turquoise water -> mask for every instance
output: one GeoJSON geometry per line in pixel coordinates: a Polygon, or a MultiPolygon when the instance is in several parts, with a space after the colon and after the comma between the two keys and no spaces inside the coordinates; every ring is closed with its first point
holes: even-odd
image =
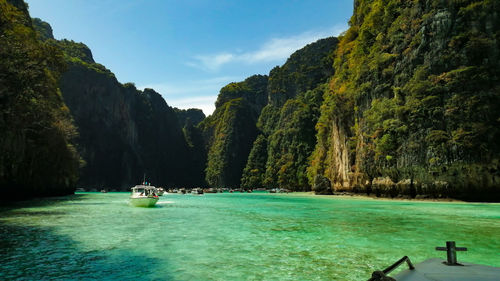
{"type": "Polygon", "coordinates": [[[405,255],[409,255],[414,263],[432,257],[446,257],[445,252],[435,252],[434,246],[444,246],[446,240],[456,240],[457,246],[468,247],[470,251],[457,253],[460,261],[500,266],[500,204],[438,203],[321,197],[295,194],[242,194],[168,195],[161,197],[156,208],[137,208],[127,205],[128,193],[82,193],[70,197],[39,200],[0,209],[0,280],[43,280],[66,279],[77,280],[88,279],[111,280],[367,280],[373,270],[383,269],[405,255]]]}

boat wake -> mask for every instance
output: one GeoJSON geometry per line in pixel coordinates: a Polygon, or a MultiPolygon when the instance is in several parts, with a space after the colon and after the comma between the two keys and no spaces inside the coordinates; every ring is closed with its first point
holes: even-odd
{"type": "Polygon", "coordinates": [[[156,203],[158,204],[156,205],[161,204],[159,205],[166,204],[172,204],[175,202],[173,201],[161,201],[156,203]]]}

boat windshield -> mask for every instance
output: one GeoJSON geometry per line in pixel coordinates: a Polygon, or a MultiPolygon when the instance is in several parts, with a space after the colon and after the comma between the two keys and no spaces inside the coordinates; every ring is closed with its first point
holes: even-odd
{"type": "Polygon", "coordinates": [[[142,196],[149,196],[151,195],[156,196],[156,190],[151,188],[133,188],[132,191],[132,193],[138,194],[142,196]]]}
{"type": "Polygon", "coordinates": [[[144,193],[145,189],[143,188],[134,188],[133,191],[135,193],[144,193]]]}

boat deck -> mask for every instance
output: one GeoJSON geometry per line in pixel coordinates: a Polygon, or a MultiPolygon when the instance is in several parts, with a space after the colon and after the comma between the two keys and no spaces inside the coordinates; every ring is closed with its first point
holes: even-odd
{"type": "Polygon", "coordinates": [[[500,268],[482,265],[466,263],[460,263],[464,266],[448,266],[444,264],[442,259],[434,258],[436,259],[430,259],[416,265],[414,270],[406,270],[398,274],[394,278],[398,281],[467,281],[473,280],[476,281],[500,281],[500,268]]]}

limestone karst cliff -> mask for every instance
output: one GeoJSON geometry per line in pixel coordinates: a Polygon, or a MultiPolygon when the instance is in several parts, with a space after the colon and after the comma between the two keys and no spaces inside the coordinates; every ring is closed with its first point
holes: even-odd
{"type": "Polygon", "coordinates": [[[207,162],[205,172],[205,178],[208,184],[215,187],[225,186],[228,187],[239,187],[241,182],[241,176],[253,142],[257,136],[258,132],[256,124],[260,112],[265,104],[266,98],[266,92],[268,77],[261,75],[254,75],[241,82],[235,83],[231,83],[222,88],[216,102],[216,108],[213,114],[200,123],[198,127],[202,131],[207,153],[207,162]]]}
{"type": "MultiPolygon", "coordinates": [[[[196,149],[186,141],[184,133],[176,111],[166,103],[160,94],[151,89],[138,90],[133,83],[120,84],[112,72],[102,65],[95,62],[89,49],[84,43],[77,43],[70,40],[54,40],[49,25],[35,18],[34,23],[42,39],[62,50],[67,64],[67,70],[63,72],[59,84],[64,99],[73,117],[79,133],[77,140],[77,148],[85,162],[82,168],[78,186],[88,188],[126,189],[133,185],[142,181],[143,177],[155,184],[165,186],[194,186],[203,184],[203,162],[205,157],[199,157],[196,149]]],[[[197,120],[205,117],[195,113],[197,120]]]]}
{"type": "Polygon", "coordinates": [[[2,184],[12,181],[3,180],[24,174],[45,186],[52,180],[44,181],[41,166],[31,164],[54,152],[70,164],[55,167],[47,173],[60,188],[74,186],[79,153],[82,159],[80,186],[98,188],[126,188],[140,181],[145,173],[152,182],[164,185],[188,186],[203,185],[252,188],[275,187],[324,193],[348,191],[395,197],[449,197],[473,200],[500,200],[500,8],[499,2],[491,0],[434,1],[426,0],[354,0],[354,13],[349,22],[349,29],[336,38],[326,38],[310,44],[292,54],[286,63],[271,70],[269,75],[255,75],[241,82],[231,83],[220,90],[214,114],[206,118],[200,110],[174,110],[152,89],[138,90],[133,83],[121,84],[106,67],[94,61],[91,50],[82,43],[53,39],[51,26],[38,19],[31,21],[23,1],[3,0],[2,5],[2,77],[2,126],[7,135],[0,142],[5,152],[0,157],[2,184]],[[38,117],[57,140],[52,142],[42,130],[33,130],[38,117]],[[17,115],[27,117],[14,120],[17,115]]]}
{"type": "Polygon", "coordinates": [[[355,1],[355,9],[348,29],[342,37],[335,55],[335,75],[331,78],[317,127],[317,145],[311,161],[310,178],[322,175],[331,181],[333,190],[369,192],[389,196],[424,196],[490,200],[499,196],[500,186],[500,146],[498,141],[500,124],[499,44],[500,8],[498,1],[368,1],[355,1]]]}
{"type": "Polygon", "coordinates": [[[61,51],[49,44],[39,41],[31,22],[26,4],[22,1],[0,0],[0,144],[0,189],[2,193],[1,201],[6,200],[26,199],[30,197],[71,194],[74,190],[74,185],[78,178],[79,157],[74,146],[74,140],[77,133],[57,85],[57,80],[64,71],[64,62],[61,51]]]}
{"type": "Polygon", "coordinates": [[[245,167],[242,182],[245,187],[280,187],[295,190],[321,189],[321,193],[341,191],[360,192],[379,196],[432,197],[449,197],[474,200],[498,200],[500,196],[500,99],[499,72],[500,4],[496,1],[408,1],[388,0],[366,1],[354,1],[354,11],[348,30],[337,38],[316,42],[293,54],[285,64],[270,71],[267,90],[268,102],[261,112],[257,124],[259,134],[250,153],[245,167]]]}

